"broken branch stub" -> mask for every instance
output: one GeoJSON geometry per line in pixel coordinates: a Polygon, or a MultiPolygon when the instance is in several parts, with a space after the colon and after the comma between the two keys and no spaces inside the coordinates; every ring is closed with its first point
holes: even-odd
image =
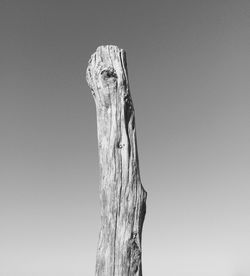
{"type": "Polygon", "coordinates": [[[142,276],[141,256],[142,254],[141,245],[142,230],[146,209],[146,198],[147,194],[142,185],[140,178],[135,125],[135,113],[130,93],[126,61],[125,51],[115,46],[109,45],[98,47],[96,51],[91,57],[87,70],[87,81],[90,88],[96,104],[97,120],[98,143],[100,172],[101,227],[98,244],[96,264],[96,276],[142,276]]]}

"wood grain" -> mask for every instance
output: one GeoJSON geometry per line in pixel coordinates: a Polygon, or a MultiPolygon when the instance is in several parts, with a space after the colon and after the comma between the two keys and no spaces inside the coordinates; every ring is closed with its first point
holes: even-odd
{"type": "Polygon", "coordinates": [[[98,244],[96,264],[96,276],[142,276],[141,258],[142,252],[141,244],[142,230],[146,209],[146,200],[147,194],[141,183],[140,176],[136,137],[135,120],[135,113],[130,92],[125,51],[112,45],[98,47],[95,53],[92,55],[88,65],[86,77],[96,105],[100,178],[101,225],[98,244]]]}

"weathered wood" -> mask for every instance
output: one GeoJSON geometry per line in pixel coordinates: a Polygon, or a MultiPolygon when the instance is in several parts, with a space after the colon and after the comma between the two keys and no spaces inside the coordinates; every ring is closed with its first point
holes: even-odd
{"type": "Polygon", "coordinates": [[[142,228],[146,210],[146,192],[141,184],[136,140],[135,119],[135,113],[130,93],[126,61],[125,51],[115,46],[110,45],[108,46],[100,46],[91,57],[87,70],[87,81],[95,101],[97,114],[98,144],[99,153],[100,173],[101,228],[98,245],[96,265],[96,276],[142,276],[141,257],[142,252],[141,245],[142,228]]]}

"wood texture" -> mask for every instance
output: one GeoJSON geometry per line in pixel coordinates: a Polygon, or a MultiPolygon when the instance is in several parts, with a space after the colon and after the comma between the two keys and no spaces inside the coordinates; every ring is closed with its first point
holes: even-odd
{"type": "Polygon", "coordinates": [[[96,264],[96,276],[142,276],[141,257],[142,253],[141,244],[142,228],[146,210],[146,192],[141,184],[136,140],[135,119],[135,113],[130,93],[126,61],[125,51],[115,46],[109,45],[98,47],[96,51],[91,57],[87,70],[87,81],[95,101],[97,116],[98,144],[100,172],[101,227],[98,244],[96,264]]]}

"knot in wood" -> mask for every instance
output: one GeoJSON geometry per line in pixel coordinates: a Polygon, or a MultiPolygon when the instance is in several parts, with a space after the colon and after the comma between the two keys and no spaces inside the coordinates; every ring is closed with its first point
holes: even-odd
{"type": "Polygon", "coordinates": [[[101,72],[103,87],[109,86],[110,87],[116,87],[117,85],[117,78],[118,78],[116,73],[114,69],[115,68],[110,67],[108,68],[101,71],[101,72]]]}
{"type": "Polygon", "coordinates": [[[118,145],[117,145],[119,149],[121,149],[126,145],[124,144],[118,143],[118,145]]]}
{"type": "Polygon", "coordinates": [[[117,78],[117,75],[114,69],[115,68],[110,67],[106,69],[101,71],[101,74],[104,80],[106,80],[110,78],[117,78]]]}
{"type": "Polygon", "coordinates": [[[137,242],[138,236],[137,238],[137,233],[132,233],[132,237],[130,239],[128,243],[128,253],[130,260],[130,265],[131,271],[135,274],[137,271],[140,265],[141,261],[141,251],[139,246],[138,245],[138,240],[137,242]]]}

